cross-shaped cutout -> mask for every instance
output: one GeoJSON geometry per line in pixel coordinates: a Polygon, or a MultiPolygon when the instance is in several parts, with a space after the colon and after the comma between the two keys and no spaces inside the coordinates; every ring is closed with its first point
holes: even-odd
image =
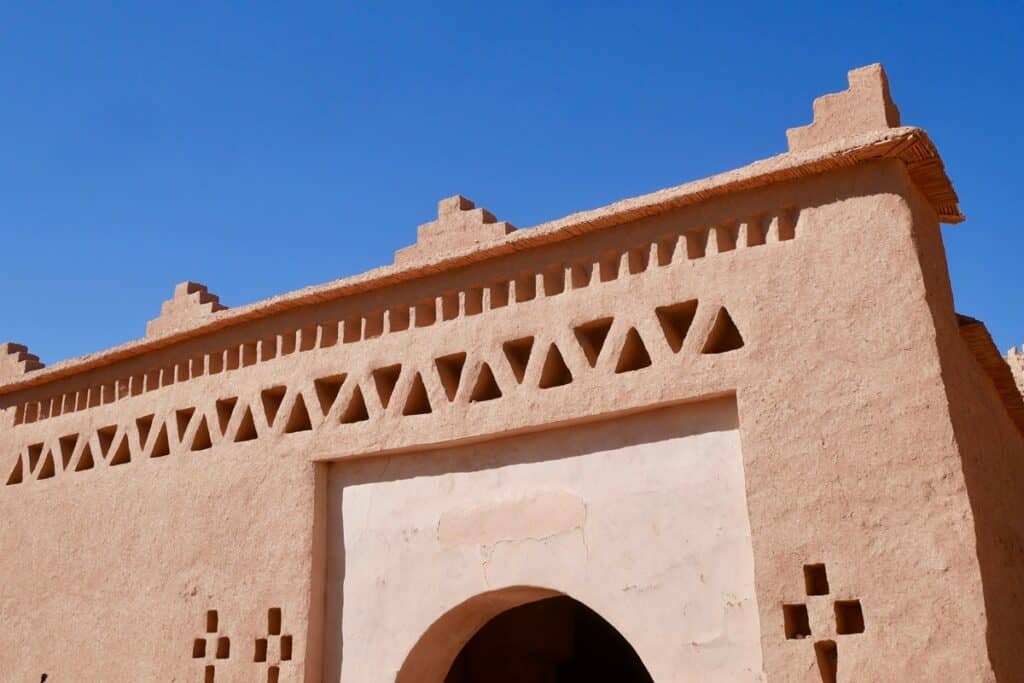
{"type": "MultiPolygon", "coordinates": [[[[230,639],[225,635],[220,635],[219,622],[219,616],[217,610],[207,610],[205,618],[205,635],[194,639],[192,650],[192,658],[206,660],[224,660],[230,658],[230,639]]],[[[211,662],[205,666],[204,683],[213,683],[215,679],[215,665],[211,662]]]]}
{"type": "Polygon", "coordinates": [[[809,639],[816,633],[820,638],[813,642],[818,667],[823,683],[835,683],[837,679],[838,655],[836,636],[862,633],[865,627],[863,611],[859,599],[833,600],[831,611],[834,615],[834,629],[832,619],[828,618],[827,601],[830,590],[825,564],[809,564],[803,566],[805,594],[811,599],[804,602],[783,604],[784,629],[787,640],[798,640],[809,639]],[[812,620],[815,630],[812,634],[812,620]]]}
{"type": "Polygon", "coordinates": [[[281,664],[292,659],[292,651],[293,643],[291,634],[282,634],[282,610],[276,607],[268,610],[268,625],[266,637],[256,639],[254,651],[254,661],[269,664],[267,672],[267,683],[278,683],[281,664]]]}

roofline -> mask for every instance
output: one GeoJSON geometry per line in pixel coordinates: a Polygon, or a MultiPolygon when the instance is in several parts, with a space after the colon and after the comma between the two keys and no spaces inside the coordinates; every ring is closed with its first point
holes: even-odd
{"type": "Polygon", "coordinates": [[[376,290],[521,251],[547,245],[733,193],[805,177],[881,159],[902,160],[915,184],[929,200],[941,223],[961,223],[965,218],[960,211],[957,197],[934,145],[924,130],[910,126],[870,132],[804,150],[780,154],[728,172],[624,200],[511,233],[502,240],[408,265],[389,265],[320,285],[315,285],[242,306],[224,310],[198,324],[168,331],[161,335],[139,339],[92,354],[65,360],[0,384],[0,395],[10,394],[138,356],[229,327],[298,308],[376,290]]]}

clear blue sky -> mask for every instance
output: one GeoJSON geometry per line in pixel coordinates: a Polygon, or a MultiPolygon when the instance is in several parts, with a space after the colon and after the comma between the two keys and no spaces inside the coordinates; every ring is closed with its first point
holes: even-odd
{"type": "Polygon", "coordinates": [[[713,3],[622,3],[615,9],[590,3],[90,2],[41,3],[13,0],[0,4],[0,220],[4,293],[0,302],[0,338],[22,341],[49,363],[137,338],[179,280],[203,281],[230,306],[387,264],[395,249],[414,240],[415,226],[432,218],[438,199],[460,192],[519,226],[530,226],[571,212],[721,172],[785,150],[785,128],[809,122],[813,97],[844,88],[848,68],[883,61],[905,123],[927,128],[942,153],[969,222],[944,228],[959,311],[984,319],[1002,349],[1024,341],[1024,236],[1019,202],[1024,59],[1024,12],[1020,3],[966,4],[955,10],[936,3],[783,3],[773,8],[713,3]]]}

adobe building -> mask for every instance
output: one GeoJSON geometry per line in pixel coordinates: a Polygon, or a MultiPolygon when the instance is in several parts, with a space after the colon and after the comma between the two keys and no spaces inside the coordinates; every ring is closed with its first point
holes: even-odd
{"type": "Polygon", "coordinates": [[[7,344],[0,355],[1,670],[6,681],[340,681],[348,683],[858,681],[1023,681],[1024,670],[1024,406],[1011,369],[981,324],[954,309],[940,226],[964,220],[942,162],[924,130],[902,126],[883,71],[877,64],[850,72],[848,90],[816,100],[813,123],[788,131],[788,152],[730,172],[518,231],[461,196],[448,199],[391,266],[231,309],[201,285],[182,283],[140,340],[45,368],[22,346],[7,344]]]}

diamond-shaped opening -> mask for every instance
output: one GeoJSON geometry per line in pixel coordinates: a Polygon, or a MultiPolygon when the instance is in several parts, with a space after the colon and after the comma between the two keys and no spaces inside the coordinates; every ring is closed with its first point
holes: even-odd
{"type": "Polygon", "coordinates": [[[808,610],[806,604],[783,604],[783,611],[785,635],[787,639],[801,639],[809,637],[811,633],[808,610]]]}
{"type": "Polygon", "coordinates": [[[834,603],[835,616],[836,620],[836,632],[841,635],[845,635],[863,633],[865,628],[864,618],[862,608],[859,600],[839,600],[834,603]]]}
{"type": "Polygon", "coordinates": [[[815,596],[828,595],[830,590],[825,565],[821,563],[803,565],[803,569],[805,585],[805,591],[808,596],[815,596]]]}

